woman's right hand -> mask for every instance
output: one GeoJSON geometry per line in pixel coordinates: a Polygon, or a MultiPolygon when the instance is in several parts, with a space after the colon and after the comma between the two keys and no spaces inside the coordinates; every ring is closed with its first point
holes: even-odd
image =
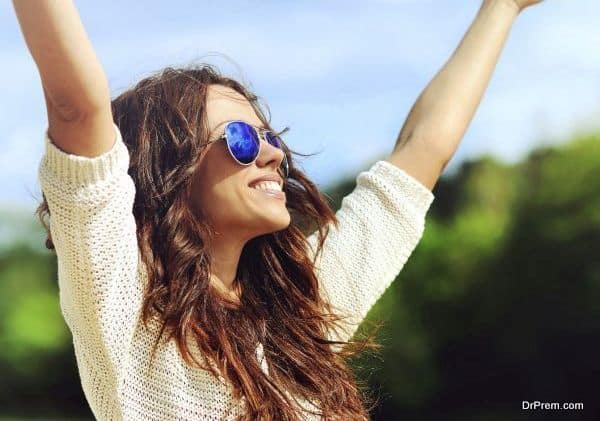
{"type": "Polygon", "coordinates": [[[110,102],[110,92],[107,79],[84,28],[75,6],[72,0],[13,0],[14,8],[28,48],[38,68],[46,101],[50,136],[55,144],[64,151],[73,154],[91,157],[99,155],[111,149],[115,139],[110,102]]]}

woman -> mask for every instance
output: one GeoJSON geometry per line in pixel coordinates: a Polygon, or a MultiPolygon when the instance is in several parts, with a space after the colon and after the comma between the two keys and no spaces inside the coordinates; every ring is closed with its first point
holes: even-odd
{"type": "Polygon", "coordinates": [[[358,175],[356,189],[344,199],[336,215],[316,187],[294,163],[293,152],[270,126],[253,92],[208,65],[178,69],[168,68],[143,80],[111,101],[107,80],[71,0],[13,1],[23,34],[41,76],[48,116],[44,155],[38,170],[44,199],[37,211],[48,231],[47,247],[57,250],[61,310],[71,331],[83,389],[94,415],[101,420],[129,419],[328,419],[351,420],[368,418],[367,401],[345,360],[367,346],[377,346],[369,340],[351,341],[360,322],[403,267],[422,236],[426,212],[434,198],[431,190],[460,142],[485,89],[514,19],[523,9],[541,0],[485,0],[457,50],[420,96],[408,116],[391,155],[358,175]]]}

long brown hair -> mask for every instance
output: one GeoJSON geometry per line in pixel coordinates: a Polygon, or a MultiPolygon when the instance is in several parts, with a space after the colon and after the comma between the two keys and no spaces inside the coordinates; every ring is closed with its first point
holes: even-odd
{"type": "MultiPolygon", "coordinates": [[[[315,404],[324,419],[368,420],[372,399],[366,386],[356,377],[346,361],[366,348],[379,349],[380,345],[372,341],[373,333],[359,341],[337,342],[328,340],[327,332],[337,330],[342,317],[322,298],[310,255],[307,251],[307,234],[318,231],[318,245],[314,259],[320,253],[331,223],[337,227],[338,221],[327,200],[295,164],[293,155],[309,156],[285,147],[289,168],[289,176],[285,184],[288,209],[292,217],[287,229],[257,237],[247,242],[241,253],[236,282],[243,286],[239,307],[230,302],[210,284],[212,230],[205,218],[199,218],[190,205],[191,178],[197,168],[202,148],[208,140],[206,121],[206,97],[208,84],[228,86],[243,95],[251,104],[266,127],[272,127],[261,108],[261,100],[236,80],[223,76],[213,65],[203,64],[178,68],[168,67],[144,79],[111,101],[114,120],[130,153],[130,167],[128,171],[136,186],[134,208],[140,252],[148,273],[148,282],[143,300],[142,319],[145,325],[154,318],[162,323],[154,349],[165,332],[168,340],[174,338],[184,360],[189,364],[209,370],[216,376],[221,375],[231,384],[235,398],[244,396],[247,403],[244,419],[295,420],[299,417],[298,409],[282,391],[289,392],[315,404]],[[256,347],[259,341],[263,344],[264,354],[269,366],[269,377],[262,371],[256,356],[256,347]],[[192,336],[205,362],[199,362],[193,355],[185,340],[192,336]],[[333,350],[332,344],[344,345],[333,350]]],[[[46,247],[54,249],[44,216],[50,216],[45,197],[36,211],[48,234],[46,247]]]]}

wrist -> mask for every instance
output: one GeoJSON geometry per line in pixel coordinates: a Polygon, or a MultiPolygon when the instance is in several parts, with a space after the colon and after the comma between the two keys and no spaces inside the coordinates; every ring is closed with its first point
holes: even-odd
{"type": "Polygon", "coordinates": [[[515,17],[523,10],[516,0],[483,0],[483,6],[493,7],[497,7],[501,8],[507,12],[515,17]]]}

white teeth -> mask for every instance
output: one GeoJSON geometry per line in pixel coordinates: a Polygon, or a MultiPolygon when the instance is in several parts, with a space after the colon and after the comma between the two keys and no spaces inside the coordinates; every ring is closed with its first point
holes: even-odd
{"type": "Polygon", "coordinates": [[[255,185],[253,188],[261,190],[275,190],[280,191],[282,190],[280,186],[277,182],[271,181],[264,181],[266,182],[261,182],[255,185]]]}

